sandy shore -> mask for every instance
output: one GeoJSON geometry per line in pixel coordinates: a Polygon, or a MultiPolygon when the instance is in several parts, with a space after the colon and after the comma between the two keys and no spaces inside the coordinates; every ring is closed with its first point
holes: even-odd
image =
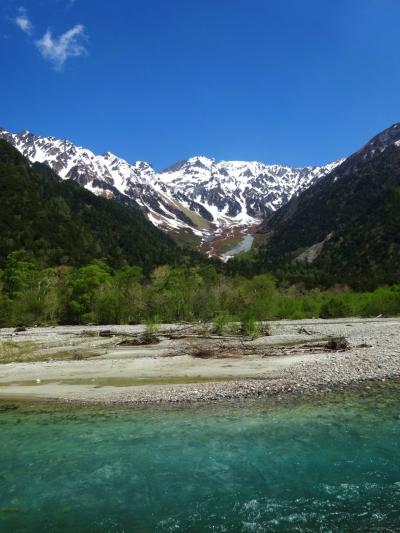
{"type": "MultiPolygon", "coordinates": [[[[135,403],[210,401],[222,399],[275,396],[281,394],[311,394],[316,391],[343,388],[349,385],[374,380],[383,380],[400,376],[400,319],[353,319],[335,320],[276,321],[270,324],[270,336],[249,340],[186,337],[171,339],[163,335],[159,344],[147,346],[120,346],[121,340],[144,331],[141,326],[76,327],[35,328],[16,334],[10,329],[0,330],[0,343],[26,346],[40,354],[43,361],[0,364],[0,398],[23,398],[120,404],[135,403]],[[217,356],[205,359],[193,356],[192,344],[207,343],[215,349],[217,356]],[[330,351],[325,348],[327,338],[340,336],[347,339],[350,348],[345,351],[330,351]],[[105,329],[112,330],[113,336],[109,338],[98,337],[98,332],[105,329]],[[64,360],[56,360],[61,351],[65,354],[74,353],[77,357],[64,360]],[[79,354],[90,353],[91,357],[81,359],[79,354]],[[222,341],[228,353],[222,356],[222,341]]],[[[163,332],[176,331],[188,326],[163,326],[163,332]]]]}

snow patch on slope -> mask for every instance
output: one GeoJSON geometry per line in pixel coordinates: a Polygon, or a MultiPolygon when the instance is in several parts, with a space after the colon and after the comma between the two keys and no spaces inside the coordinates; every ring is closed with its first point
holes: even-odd
{"type": "Polygon", "coordinates": [[[72,179],[97,194],[132,200],[139,206],[154,225],[173,232],[189,231],[206,241],[230,227],[249,227],[258,225],[265,216],[285,204],[294,196],[334,169],[341,161],[331,163],[325,166],[296,168],[282,165],[268,165],[260,162],[230,161],[216,161],[201,155],[177,163],[161,172],[156,172],[149,163],[142,161],[130,163],[110,152],[98,156],[87,148],[76,146],[68,140],[60,140],[53,137],[38,136],[26,131],[12,134],[0,128],[0,136],[10,142],[32,162],[47,163],[62,179],[72,179]]]}

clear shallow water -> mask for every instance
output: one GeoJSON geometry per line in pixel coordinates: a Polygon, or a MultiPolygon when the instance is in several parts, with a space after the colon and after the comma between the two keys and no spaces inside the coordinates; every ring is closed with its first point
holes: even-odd
{"type": "Polygon", "coordinates": [[[0,412],[0,531],[111,531],[229,531],[399,531],[400,524],[400,385],[388,384],[385,388],[371,389],[367,392],[336,395],[324,400],[271,405],[266,403],[229,404],[180,409],[59,410],[52,413],[49,407],[36,408],[25,406],[0,412]]]}
{"type": "Polygon", "coordinates": [[[252,235],[248,234],[243,237],[241,241],[230,250],[224,254],[224,257],[231,257],[245,251],[249,251],[250,250],[254,240],[254,238],[252,235]]]}

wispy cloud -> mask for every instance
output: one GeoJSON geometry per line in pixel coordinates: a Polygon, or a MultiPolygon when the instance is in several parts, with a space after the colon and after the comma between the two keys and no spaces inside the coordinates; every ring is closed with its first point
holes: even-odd
{"type": "Polygon", "coordinates": [[[14,20],[14,21],[21,30],[28,34],[31,34],[33,30],[33,25],[28,17],[27,10],[22,6],[18,8],[18,13],[14,20]]]}
{"type": "Polygon", "coordinates": [[[50,30],[48,30],[40,40],[34,41],[43,58],[51,62],[56,70],[61,70],[66,60],[70,57],[76,57],[84,55],[88,53],[82,42],[86,37],[84,25],[79,24],[54,39],[50,30]]]}

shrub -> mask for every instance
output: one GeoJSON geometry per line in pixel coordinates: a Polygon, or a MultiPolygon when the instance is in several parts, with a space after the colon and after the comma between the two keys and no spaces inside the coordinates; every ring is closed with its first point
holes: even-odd
{"type": "Polygon", "coordinates": [[[228,334],[232,332],[232,325],[234,321],[228,314],[221,312],[214,318],[213,323],[212,333],[219,335],[223,335],[228,334]]]}
{"type": "Polygon", "coordinates": [[[146,321],[146,325],[145,336],[154,336],[159,330],[158,317],[155,316],[150,318],[146,321]]]}
{"type": "Polygon", "coordinates": [[[249,318],[241,322],[241,326],[240,329],[243,334],[255,338],[257,337],[269,335],[269,329],[267,324],[262,322],[258,322],[253,319],[249,318]]]}
{"type": "Polygon", "coordinates": [[[349,304],[343,300],[336,298],[331,298],[321,306],[319,314],[321,318],[333,318],[346,317],[351,316],[352,312],[349,304]]]}
{"type": "Polygon", "coordinates": [[[326,348],[329,350],[338,351],[345,351],[349,349],[350,347],[349,343],[345,337],[338,337],[330,339],[326,344],[326,348]]]}

